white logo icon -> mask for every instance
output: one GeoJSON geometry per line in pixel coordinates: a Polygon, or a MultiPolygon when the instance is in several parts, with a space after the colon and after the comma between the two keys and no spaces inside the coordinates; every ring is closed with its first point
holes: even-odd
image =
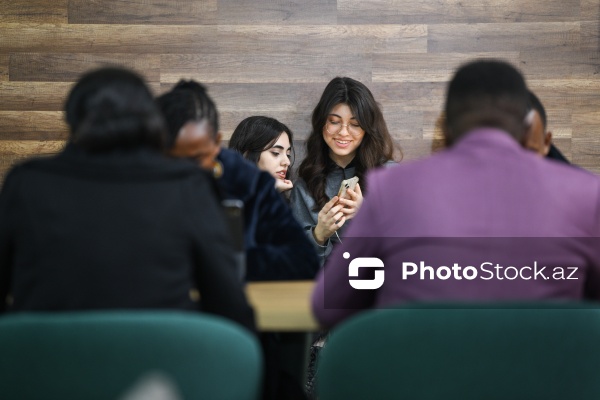
{"type": "MultiPolygon", "coordinates": [[[[385,279],[383,269],[374,270],[374,278],[366,280],[360,279],[350,279],[349,282],[354,289],[363,290],[372,290],[380,288],[383,284],[385,279]]],[[[359,268],[383,268],[384,264],[381,259],[373,257],[359,257],[351,261],[349,265],[349,277],[358,277],[359,273],[359,268]]],[[[349,253],[344,253],[344,258],[349,259],[349,253]]]]}

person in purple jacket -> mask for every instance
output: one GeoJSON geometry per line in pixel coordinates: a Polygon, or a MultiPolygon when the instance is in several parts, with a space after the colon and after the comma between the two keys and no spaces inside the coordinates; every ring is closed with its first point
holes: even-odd
{"type": "Polygon", "coordinates": [[[313,313],[323,327],[332,327],[361,310],[418,302],[434,301],[477,302],[599,299],[600,292],[600,179],[591,173],[542,158],[520,145],[532,120],[528,105],[528,91],[523,77],[513,66],[501,61],[487,60],[468,63],[457,71],[447,89],[444,134],[449,148],[426,159],[373,172],[367,178],[370,191],[341,244],[335,248],[319,277],[312,298],[313,313]]]}

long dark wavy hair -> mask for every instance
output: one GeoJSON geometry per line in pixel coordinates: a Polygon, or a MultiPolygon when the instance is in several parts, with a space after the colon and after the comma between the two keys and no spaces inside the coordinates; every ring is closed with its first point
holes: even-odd
{"type": "Polygon", "coordinates": [[[284,124],[273,118],[265,116],[253,116],[243,119],[235,129],[229,141],[229,148],[238,152],[254,164],[258,164],[262,152],[271,148],[282,134],[287,134],[292,150],[292,156],[290,162],[290,167],[287,172],[286,179],[290,179],[289,177],[294,158],[293,135],[290,129],[284,124]]]}
{"type": "Polygon", "coordinates": [[[325,192],[326,177],[335,167],[329,156],[330,150],[323,137],[323,130],[329,114],[333,108],[339,104],[347,104],[363,130],[365,134],[354,159],[356,174],[359,178],[362,191],[366,191],[364,176],[367,170],[381,166],[386,162],[393,159],[394,145],[382,113],[370,90],[360,82],[348,77],[337,77],[329,82],[312,114],[312,130],[306,142],[306,157],[299,166],[298,175],[304,180],[311,195],[315,200],[316,205],[315,210],[320,210],[329,199],[325,192]]]}

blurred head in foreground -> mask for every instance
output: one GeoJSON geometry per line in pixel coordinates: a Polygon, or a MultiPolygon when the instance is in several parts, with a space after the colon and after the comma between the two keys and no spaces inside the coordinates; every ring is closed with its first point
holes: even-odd
{"type": "Polygon", "coordinates": [[[99,153],[117,150],[129,150],[144,147],[159,151],[163,148],[165,128],[163,120],[143,79],[134,72],[119,67],[106,67],[86,73],[74,86],[68,96],[65,106],[66,121],[70,128],[69,142],[91,153],[99,153]]]}
{"type": "Polygon", "coordinates": [[[444,134],[447,144],[451,146],[464,135],[476,128],[481,127],[497,128],[506,132],[516,140],[521,143],[529,125],[528,121],[529,95],[523,76],[513,67],[506,62],[494,60],[480,60],[465,64],[457,70],[448,87],[445,108],[445,119],[444,134]]]}

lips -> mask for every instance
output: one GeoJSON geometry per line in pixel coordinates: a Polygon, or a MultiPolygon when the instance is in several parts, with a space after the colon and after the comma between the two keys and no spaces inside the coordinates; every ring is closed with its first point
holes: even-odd
{"type": "Polygon", "coordinates": [[[335,140],[336,145],[341,148],[345,148],[349,146],[351,143],[351,141],[335,140]]]}
{"type": "Polygon", "coordinates": [[[285,178],[287,171],[280,171],[276,172],[276,174],[279,178],[280,179],[285,179],[285,178]]]}

